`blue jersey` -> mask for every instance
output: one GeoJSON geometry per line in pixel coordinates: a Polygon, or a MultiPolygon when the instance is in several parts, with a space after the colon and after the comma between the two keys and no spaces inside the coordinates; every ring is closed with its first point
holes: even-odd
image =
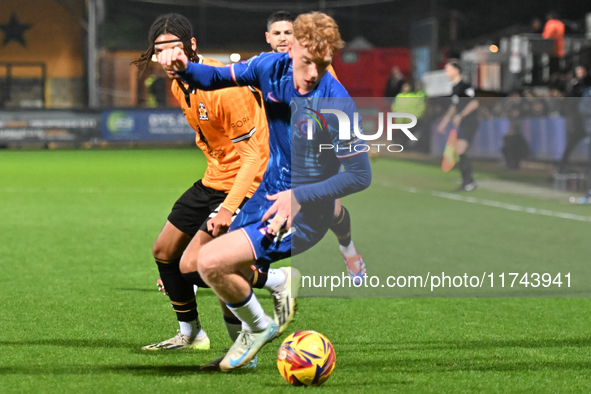
{"type": "Polygon", "coordinates": [[[268,167],[257,190],[233,222],[230,230],[241,229],[246,235],[251,245],[256,261],[264,265],[301,252],[314,245],[324,236],[330,225],[334,208],[334,199],[362,190],[370,185],[371,172],[366,152],[340,149],[353,146],[359,143],[358,137],[339,140],[338,122],[334,116],[322,116],[325,127],[312,130],[312,138],[299,134],[298,121],[309,109],[318,112],[331,106],[332,102],[326,102],[325,98],[344,98],[349,119],[353,119],[352,112],[355,106],[344,87],[330,74],[325,74],[315,89],[303,95],[296,90],[293,79],[292,61],[287,54],[265,53],[248,60],[225,67],[213,67],[189,62],[186,71],[178,74],[192,87],[203,90],[211,90],[236,86],[254,86],[262,92],[269,128],[269,139],[270,155],[268,167]],[[261,222],[261,218],[273,203],[266,196],[293,188],[294,196],[303,207],[292,223],[295,230],[292,248],[292,229],[277,237],[270,237],[267,231],[268,223],[261,222]],[[317,151],[319,142],[332,141],[334,147],[325,158],[317,151]],[[345,171],[339,172],[341,165],[345,166],[345,171]]]}
{"type": "Polygon", "coordinates": [[[319,180],[323,180],[335,174],[340,166],[334,159],[330,166],[320,165],[315,161],[309,159],[310,149],[300,149],[296,146],[292,146],[296,136],[292,136],[293,131],[290,123],[298,124],[291,121],[294,101],[296,102],[307,99],[313,104],[314,98],[339,97],[349,97],[348,91],[329,73],[325,74],[315,89],[303,95],[298,92],[294,85],[292,66],[292,60],[287,53],[263,53],[241,63],[232,64],[231,68],[232,78],[239,85],[252,85],[261,90],[266,109],[269,128],[270,159],[268,168],[263,179],[266,189],[272,193],[292,188],[292,180],[297,180],[297,184],[314,183],[319,180]],[[292,163],[302,163],[297,168],[292,179],[292,163]],[[292,148],[295,148],[292,161],[292,148]]]}
{"type": "MultiPolygon", "coordinates": [[[[351,152],[342,150],[332,157],[317,161],[308,143],[308,149],[297,149],[292,160],[292,128],[290,124],[292,110],[289,106],[302,100],[310,100],[331,97],[347,98],[352,101],[346,89],[329,73],[325,74],[315,89],[305,94],[300,94],[294,86],[292,66],[292,60],[288,54],[276,53],[263,53],[248,60],[223,68],[213,68],[189,62],[186,72],[178,74],[195,88],[207,90],[238,85],[243,86],[249,85],[257,88],[261,91],[265,106],[269,128],[270,160],[261,184],[269,195],[292,188],[292,163],[302,163],[295,168],[296,186],[318,182],[329,178],[338,172],[341,164],[337,158],[352,156],[351,152]]],[[[334,140],[335,151],[344,144],[354,144],[360,142],[356,138],[346,141],[338,141],[338,135],[331,126],[332,136],[327,137],[334,140]]]]}

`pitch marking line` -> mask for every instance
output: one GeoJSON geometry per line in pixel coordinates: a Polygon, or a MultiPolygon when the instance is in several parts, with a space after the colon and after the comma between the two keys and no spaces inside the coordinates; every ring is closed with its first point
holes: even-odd
{"type": "MultiPolygon", "coordinates": [[[[591,217],[567,213],[535,208],[512,204],[504,203],[496,201],[458,195],[458,194],[436,191],[431,191],[430,194],[434,196],[452,200],[476,204],[508,210],[517,212],[521,212],[538,215],[585,222],[591,222],[591,217]]],[[[420,191],[415,188],[411,187],[398,187],[402,190],[413,193],[417,193],[420,191]]],[[[387,182],[380,182],[381,186],[392,187],[397,187],[387,182]]]]}
{"type": "Polygon", "coordinates": [[[435,196],[449,199],[459,201],[478,204],[513,211],[522,212],[539,215],[586,222],[591,222],[591,217],[573,214],[569,213],[559,212],[536,208],[504,203],[496,201],[475,198],[473,197],[467,197],[455,194],[436,191],[432,191],[431,194],[435,196]]]}

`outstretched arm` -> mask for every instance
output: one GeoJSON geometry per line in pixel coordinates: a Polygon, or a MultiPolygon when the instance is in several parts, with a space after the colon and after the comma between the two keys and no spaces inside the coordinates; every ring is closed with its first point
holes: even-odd
{"type": "Polygon", "coordinates": [[[187,65],[186,70],[177,72],[178,75],[193,88],[206,91],[232,87],[236,87],[237,83],[233,80],[230,68],[233,66],[217,67],[190,62],[187,65]]]}
{"type": "Polygon", "coordinates": [[[214,90],[237,86],[252,86],[259,87],[258,76],[256,70],[257,65],[256,58],[252,59],[247,62],[243,62],[224,67],[217,67],[191,62],[190,62],[182,49],[177,47],[164,50],[158,54],[158,60],[160,64],[170,67],[173,70],[191,87],[202,90],[214,90]]]}

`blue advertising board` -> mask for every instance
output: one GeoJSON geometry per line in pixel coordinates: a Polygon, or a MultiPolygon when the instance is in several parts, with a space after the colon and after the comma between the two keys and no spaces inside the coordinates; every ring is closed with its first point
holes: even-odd
{"type": "Polygon", "coordinates": [[[160,141],[193,141],[195,138],[195,132],[189,125],[183,113],[180,109],[143,109],[137,110],[110,110],[102,112],[101,129],[103,139],[110,141],[151,141],[155,140],[160,141]]]}
{"type": "MultiPolygon", "coordinates": [[[[552,161],[559,161],[564,153],[567,138],[566,121],[562,116],[546,117],[524,118],[520,120],[520,130],[530,149],[530,158],[552,161]]],[[[510,123],[508,119],[499,118],[480,121],[478,132],[475,135],[469,152],[473,157],[496,158],[501,158],[505,134],[509,131],[510,123]]],[[[438,156],[442,156],[449,132],[452,128],[450,124],[444,134],[437,133],[436,128],[439,122],[433,122],[431,136],[431,153],[438,156]]],[[[588,151],[589,139],[584,139],[579,143],[572,156],[574,160],[588,159],[588,151]]]]}

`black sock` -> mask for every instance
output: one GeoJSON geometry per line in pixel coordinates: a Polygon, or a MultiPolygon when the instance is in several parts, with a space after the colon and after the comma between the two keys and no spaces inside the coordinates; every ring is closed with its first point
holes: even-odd
{"type": "Polygon", "coordinates": [[[334,217],[330,228],[335,235],[337,236],[339,244],[344,247],[347,247],[351,242],[351,222],[350,215],[347,209],[343,206],[341,206],[341,211],[338,217],[334,217]]]}
{"type": "Polygon", "coordinates": [[[461,156],[460,154],[459,168],[461,172],[462,175],[463,185],[466,185],[471,183],[475,181],[474,180],[472,176],[472,168],[470,159],[468,158],[466,154],[462,154],[461,156]]]}
{"type": "Polygon", "coordinates": [[[200,275],[197,271],[193,271],[195,272],[183,273],[182,274],[183,278],[189,283],[195,285],[199,286],[197,287],[209,288],[209,287],[203,280],[200,275]]]}
{"type": "Polygon", "coordinates": [[[268,272],[264,272],[258,269],[256,266],[252,265],[251,268],[253,272],[251,279],[251,284],[252,288],[256,288],[260,289],[264,288],[268,278],[268,272]]]}
{"type": "Polygon", "coordinates": [[[157,264],[161,279],[170,299],[174,311],[176,312],[178,321],[190,322],[198,319],[197,307],[193,285],[185,280],[182,275],[179,267],[180,259],[168,261],[164,260],[156,259],[157,264]]]}

